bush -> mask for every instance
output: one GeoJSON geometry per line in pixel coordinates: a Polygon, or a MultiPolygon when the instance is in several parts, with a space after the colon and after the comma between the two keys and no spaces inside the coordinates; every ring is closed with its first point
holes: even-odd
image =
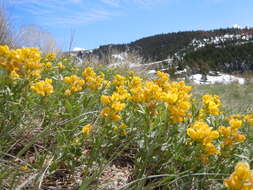
{"type": "Polygon", "coordinates": [[[116,70],[103,67],[75,67],[68,58],[56,59],[55,54],[49,54],[43,57],[37,49],[23,48],[14,50],[4,46],[0,46],[0,65],[3,73],[0,80],[0,132],[1,136],[0,147],[0,180],[1,188],[11,189],[15,188],[48,189],[50,185],[57,188],[78,189],[101,189],[113,189],[105,186],[105,178],[109,176],[109,182],[115,176],[110,176],[115,165],[120,168],[128,168],[130,173],[124,184],[119,183],[118,189],[221,189],[226,187],[233,189],[233,179],[240,183],[239,188],[252,184],[253,177],[250,173],[250,167],[246,162],[240,163],[241,159],[250,163],[253,155],[252,148],[252,137],[253,114],[249,113],[234,115],[223,112],[222,103],[219,96],[206,94],[199,100],[193,100],[190,87],[183,82],[171,82],[167,74],[158,72],[153,80],[145,80],[131,72],[119,75],[116,70]],[[240,174],[245,174],[243,179],[236,177],[240,174]],[[239,162],[233,173],[234,165],[239,162]],[[225,186],[222,184],[225,178],[225,186]]]}

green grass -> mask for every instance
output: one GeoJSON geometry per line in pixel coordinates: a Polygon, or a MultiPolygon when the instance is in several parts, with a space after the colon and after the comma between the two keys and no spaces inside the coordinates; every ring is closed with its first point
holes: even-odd
{"type": "Polygon", "coordinates": [[[252,83],[248,83],[244,85],[241,85],[237,83],[231,83],[233,84],[229,84],[225,85],[224,84],[204,85],[193,85],[193,93],[196,98],[200,98],[203,95],[208,93],[209,94],[214,94],[220,96],[221,99],[223,104],[224,109],[229,112],[234,114],[239,113],[253,112],[253,85],[252,83]]]}

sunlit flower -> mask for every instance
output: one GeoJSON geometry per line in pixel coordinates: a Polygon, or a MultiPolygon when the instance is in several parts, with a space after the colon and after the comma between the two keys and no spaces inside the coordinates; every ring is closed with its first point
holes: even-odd
{"type": "Polygon", "coordinates": [[[224,185],[230,189],[233,190],[253,190],[253,173],[251,169],[250,171],[250,167],[248,163],[246,162],[240,162],[235,166],[234,171],[230,176],[230,177],[224,180],[224,185]]]}
{"type": "Polygon", "coordinates": [[[57,65],[59,69],[64,69],[65,67],[62,62],[58,62],[57,65]]]}
{"type": "Polygon", "coordinates": [[[93,127],[93,126],[89,124],[84,126],[83,125],[82,131],[83,135],[88,136],[90,133],[93,127]]]}
{"type": "Polygon", "coordinates": [[[44,81],[40,81],[31,86],[31,90],[35,91],[38,94],[36,95],[43,96],[47,96],[53,93],[52,79],[50,79],[46,78],[44,81]]]}
{"type": "Polygon", "coordinates": [[[30,168],[26,165],[22,165],[24,166],[20,166],[20,170],[22,171],[26,171],[30,168]]]}
{"type": "Polygon", "coordinates": [[[68,88],[65,92],[65,95],[69,95],[73,93],[78,92],[82,90],[84,85],[85,85],[85,81],[80,78],[79,77],[75,75],[70,75],[72,76],[64,77],[64,82],[68,83],[69,84],[70,84],[69,90],[68,88]]]}

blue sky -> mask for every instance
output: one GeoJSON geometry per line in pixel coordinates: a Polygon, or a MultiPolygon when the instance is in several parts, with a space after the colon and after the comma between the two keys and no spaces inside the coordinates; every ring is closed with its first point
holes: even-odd
{"type": "Polygon", "coordinates": [[[92,49],[104,44],[117,43],[127,43],[138,39],[144,37],[157,34],[189,30],[204,30],[228,27],[231,27],[236,24],[240,26],[253,26],[253,0],[4,0],[9,14],[16,28],[25,25],[34,24],[38,25],[52,34],[58,43],[60,48],[67,49],[71,33],[74,33],[74,43],[73,47],[92,49]]]}

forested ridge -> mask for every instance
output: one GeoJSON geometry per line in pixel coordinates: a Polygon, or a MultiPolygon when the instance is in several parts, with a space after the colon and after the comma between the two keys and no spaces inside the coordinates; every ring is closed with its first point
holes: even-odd
{"type": "Polygon", "coordinates": [[[169,58],[173,60],[173,63],[181,68],[188,66],[195,71],[222,70],[227,72],[238,71],[242,72],[249,69],[253,70],[253,28],[246,28],[242,29],[238,28],[229,28],[225,29],[221,29],[205,31],[201,30],[197,31],[190,31],[161,34],[143,38],[127,44],[112,44],[101,46],[97,49],[93,50],[92,54],[98,55],[100,58],[112,54],[112,52],[128,52],[137,54],[142,57],[143,63],[147,63],[165,60],[169,58]]]}

